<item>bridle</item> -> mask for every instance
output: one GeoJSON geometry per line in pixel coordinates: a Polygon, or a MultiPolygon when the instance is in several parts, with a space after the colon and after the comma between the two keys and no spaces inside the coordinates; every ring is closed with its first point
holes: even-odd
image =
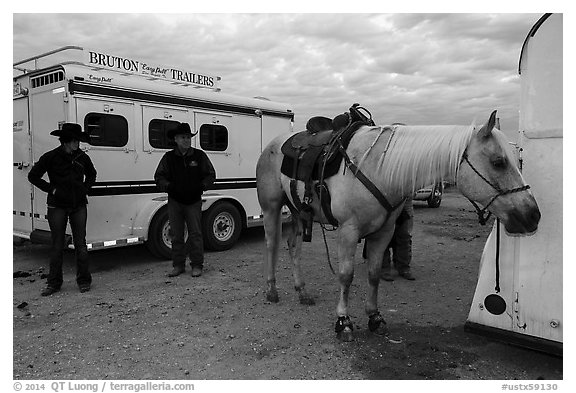
{"type": "MultiPolygon", "coordinates": [[[[486,297],[484,303],[487,310],[494,315],[499,315],[506,311],[506,303],[504,299],[498,295],[500,291],[500,226],[499,219],[497,219],[496,232],[496,239],[495,274],[495,290],[496,294],[491,294],[486,297]]],[[[476,174],[496,191],[498,193],[493,196],[483,209],[480,209],[478,205],[475,202],[468,198],[469,200],[476,210],[479,222],[479,223],[484,226],[492,213],[490,211],[486,216],[485,214],[490,205],[499,197],[505,195],[513,193],[520,192],[530,189],[530,185],[526,185],[508,190],[503,190],[499,187],[491,182],[477,170],[468,158],[467,150],[465,150],[461,160],[460,165],[465,161],[476,174]]]]}
{"type": "MultiPolygon", "coordinates": [[[[478,205],[468,197],[469,200],[476,210],[478,216],[478,220],[481,225],[485,225],[492,213],[490,212],[486,215],[485,215],[492,203],[499,197],[505,195],[524,191],[530,189],[530,185],[526,185],[508,190],[503,190],[499,187],[491,182],[476,169],[469,159],[467,149],[464,152],[460,161],[460,167],[464,161],[470,166],[470,167],[480,178],[497,192],[490,200],[483,209],[480,209],[478,205]]],[[[489,312],[495,315],[499,315],[505,312],[506,308],[507,308],[505,300],[498,294],[500,291],[500,226],[499,219],[497,219],[496,232],[496,239],[495,274],[495,290],[496,294],[491,294],[486,297],[484,301],[484,305],[489,312]]]]}
{"type": "Polygon", "coordinates": [[[460,166],[464,160],[476,174],[489,185],[498,193],[493,196],[483,209],[480,209],[478,205],[475,202],[468,198],[471,203],[475,207],[479,222],[481,225],[485,225],[492,213],[487,210],[489,207],[498,197],[505,195],[513,193],[520,192],[530,189],[530,185],[526,185],[519,187],[507,190],[503,190],[499,187],[491,182],[484,176],[473,166],[468,157],[467,150],[465,150],[460,161],[460,166]],[[487,211],[489,213],[485,215],[487,211]]]}

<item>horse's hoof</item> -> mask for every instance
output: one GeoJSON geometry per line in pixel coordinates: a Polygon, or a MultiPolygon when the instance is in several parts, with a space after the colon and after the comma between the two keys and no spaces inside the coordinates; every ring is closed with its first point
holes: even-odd
{"type": "Polygon", "coordinates": [[[375,313],[369,316],[368,326],[370,331],[375,334],[380,335],[384,335],[388,333],[388,330],[386,326],[386,323],[383,318],[379,312],[375,312],[375,313]]]}
{"type": "Polygon", "coordinates": [[[351,328],[347,327],[345,327],[341,332],[337,333],[337,338],[341,341],[345,342],[349,342],[353,341],[353,332],[351,328]]]}
{"type": "Polygon", "coordinates": [[[385,323],[384,324],[380,324],[376,329],[370,331],[372,332],[372,333],[377,335],[382,336],[388,335],[389,331],[385,323]]]}
{"type": "Polygon", "coordinates": [[[353,330],[353,326],[349,316],[339,316],[335,326],[335,330],[338,339],[345,342],[349,342],[353,340],[353,336],[352,334],[353,330]]]}
{"type": "Polygon", "coordinates": [[[309,295],[300,295],[299,298],[300,304],[305,305],[315,305],[315,301],[313,297],[309,295]]]}
{"type": "Polygon", "coordinates": [[[273,303],[278,303],[279,301],[279,297],[277,291],[269,291],[266,293],[266,297],[267,301],[269,301],[273,303]]]}

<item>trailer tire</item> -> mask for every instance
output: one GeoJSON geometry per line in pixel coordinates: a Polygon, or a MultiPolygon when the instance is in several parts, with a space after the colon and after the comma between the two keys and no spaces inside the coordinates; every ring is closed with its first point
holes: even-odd
{"type": "Polygon", "coordinates": [[[204,244],[205,248],[215,251],[222,251],[230,249],[236,242],[240,235],[242,228],[242,222],[239,210],[231,202],[218,202],[211,207],[207,211],[203,212],[202,221],[202,227],[204,244]]]}
{"type": "Polygon", "coordinates": [[[443,188],[442,183],[439,183],[435,185],[431,195],[427,201],[427,203],[430,208],[437,208],[440,206],[442,199],[443,192],[443,188]]]}
{"type": "Polygon", "coordinates": [[[171,248],[170,227],[168,214],[168,210],[166,207],[162,207],[154,216],[149,227],[148,238],[146,245],[150,252],[155,256],[162,259],[171,259],[171,248]]]}

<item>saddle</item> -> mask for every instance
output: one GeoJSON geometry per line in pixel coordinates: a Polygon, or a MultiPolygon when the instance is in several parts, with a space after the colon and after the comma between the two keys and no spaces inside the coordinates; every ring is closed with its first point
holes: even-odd
{"type": "Polygon", "coordinates": [[[374,125],[372,119],[359,111],[359,104],[354,104],[348,112],[339,115],[333,119],[321,116],[312,117],[306,124],[306,130],[297,133],[290,137],[281,147],[281,151],[284,155],[281,168],[282,173],[294,179],[303,181],[327,179],[337,173],[343,157],[339,152],[340,146],[346,149],[354,133],[363,125],[374,125]]]}
{"type": "Polygon", "coordinates": [[[292,199],[304,222],[304,228],[303,241],[311,242],[311,234],[313,210],[310,205],[314,197],[313,185],[325,215],[333,227],[338,225],[330,210],[330,197],[324,180],[336,174],[341,164],[343,157],[341,151],[346,149],[355,132],[363,125],[375,125],[372,120],[370,112],[356,104],[350,107],[350,111],[337,116],[333,119],[322,116],[313,117],[308,120],[305,131],[298,132],[285,141],[281,148],[284,157],[281,166],[281,172],[292,179],[290,184],[292,199]],[[296,180],[304,181],[305,185],[305,192],[303,202],[300,202],[296,189],[296,180]],[[361,111],[368,112],[368,116],[361,111]]]}

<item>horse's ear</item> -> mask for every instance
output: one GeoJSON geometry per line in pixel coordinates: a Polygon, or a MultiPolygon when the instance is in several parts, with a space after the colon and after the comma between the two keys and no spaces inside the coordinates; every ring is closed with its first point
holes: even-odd
{"type": "Polygon", "coordinates": [[[491,114],[488,123],[486,124],[479,130],[478,135],[480,137],[489,137],[496,123],[496,115],[497,111],[495,109],[491,114]]]}

